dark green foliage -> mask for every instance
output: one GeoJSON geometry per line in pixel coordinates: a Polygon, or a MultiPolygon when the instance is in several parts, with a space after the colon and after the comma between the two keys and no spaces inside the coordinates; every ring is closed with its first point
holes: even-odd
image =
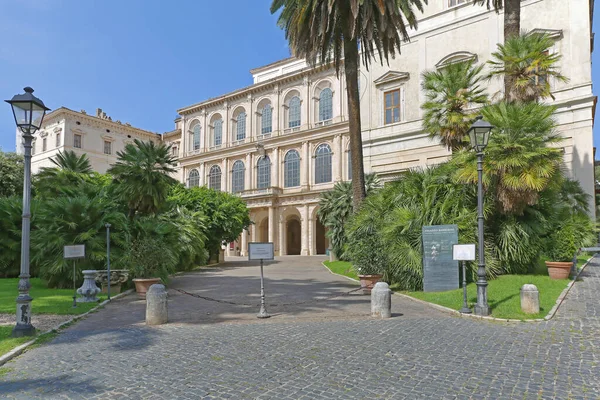
{"type": "Polygon", "coordinates": [[[24,174],[23,157],[14,153],[5,153],[0,150],[0,197],[7,197],[16,195],[21,197],[23,188],[24,174]]]}
{"type": "Polygon", "coordinates": [[[574,232],[575,228],[572,224],[567,224],[555,232],[551,237],[550,241],[552,245],[549,249],[547,254],[549,261],[564,262],[568,262],[572,261],[578,248],[575,242],[575,236],[574,232]]]}
{"type": "MultiPolygon", "coordinates": [[[[20,256],[21,240],[22,218],[22,198],[15,196],[0,198],[0,277],[17,277],[20,272],[20,256]]],[[[31,205],[32,215],[32,226],[35,226],[35,221],[37,217],[38,202],[33,201],[31,205]]],[[[33,277],[38,273],[34,263],[30,269],[30,273],[33,277]]]]}
{"type": "Polygon", "coordinates": [[[203,216],[206,238],[206,247],[212,255],[218,254],[222,244],[235,241],[244,229],[248,228],[251,223],[248,210],[244,201],[237,196],[225,192],[217,191],[204,187],[197,187],[186,189],[181,185],[177,185],[173,189],[169,197],[169,201],[194,213],[199,213],[203,216]]]}

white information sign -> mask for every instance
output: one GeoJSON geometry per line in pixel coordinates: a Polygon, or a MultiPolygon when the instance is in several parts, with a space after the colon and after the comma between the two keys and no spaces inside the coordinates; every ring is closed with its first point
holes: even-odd
{"type": "Polygon", "coordinates": [[[474,261],[476,258],[476,249],[475,244],[454,244],[453,247],[453,260],[460,261],[474,261]]]}
{"type": "Polygon", "coordinates": [[[85,258],[85,245],[72,245],[68,246],[64,246],[64,259],[68,259],[85,258]]]}
{"type": "Polygon", "coordinates": [[[248,250],[249,260],[274,260],[274,244],[271,242],[264,242],[262,243],[248,243],[248,250]]]}

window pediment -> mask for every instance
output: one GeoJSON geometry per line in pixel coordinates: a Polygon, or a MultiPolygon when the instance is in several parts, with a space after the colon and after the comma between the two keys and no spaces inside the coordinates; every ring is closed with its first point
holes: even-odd
{"type": "Polygon", "coordinates": [[[477,62],[478,59],[477,54],[465,51],[458,51],[460,52],[455,52],[448,55],[441,59],[435,66],[438,69],[442,68],[451,64],[470,61],[477,62]]]}
{"type": "Polygon", "coordinates": [[[549,29],[535,28],[537,29],[534,29],[528,33],[530,35],[534,34],[545,35],[549,37],[554,40],[559,40],[563,38],[563,31],[561,30],[549,29]]]}
{"type": "Polygon", "coordinates": [[[109,142],[114,142],[116,140],[113,136],[107,135],[102,135],[101,137],[104,141],[109,142]]]}
{"type": "Polygon", "coordinates": [[[408,72],[392,71],[388,71],[380,77],[375,80],[374,81],[375,85],[378,86],[388,83],[409,79],[410,75],[408,72]]]}

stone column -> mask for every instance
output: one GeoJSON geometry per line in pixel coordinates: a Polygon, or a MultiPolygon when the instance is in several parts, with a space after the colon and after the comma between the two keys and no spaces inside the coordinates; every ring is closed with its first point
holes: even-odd
{"type": "Polygon", "coordinates": [[[250,224],[250,242],[253,242],[251,243],[257,242],[257,228],[256,224],[252,224],[251,226],[250,224]]]}
{"type": "Polygon", "coordinates": [[[309,186],[310,179],[309,172],[309,167],[311,160],[309,150],[309,146],[307,141],[302,143],[301,166],[301,187],[305,187],[309,186]]]}
{"type": "Polygon", "coordinates": [[[282,215],[278,215],[278,242],[275,247],[277,252],[278,249],[278,255],[284,255],[286,254],[285,249],[285,224],[284,219],[282,215]]]}
{"type": "Polygon", "coordinates": [[[228,178],[228,161],[225,157],[222,161],[221,166],[221,191],[228,192],[228,186],[227,188],[228,181],[227,176],[228,178]]]}
{"type": "Polygon", "coordinates": [[[246,125],[247,131],[247,137],[249,141],[253,141],[254,139],[254,129],[253,129],[256,119],[254,113],[254,107],[253,103],[254,99],[253,99],[251,94],[248,94],[247,98],[249,105],[249,111],[247,115],[247,122],[246,120],[247,126],[246,125]]]}
{"type": "Polygon", "coordinates": [[[275,209],[277,209],[273,206],[270,206],[268,210],[268,241],[270,242],[274,242],[275,240],[275,209]]]}
{"type": "Polygon", "coordinates": [[[309,221],[308,208],[308,204],[304,204],[301,224],[302,222],[301,230],[302,234],[301,241],[301,255],[310,255],[309,246],[309,221]]]}
{"type": "Polygon", "coordinates": [[[250,157],[250,161],[248,166],[249,174],[249,180],[247,184],[248,189],[255,189],[256,187],[254,180],[253,181],[254,176],[254,172],[255,156],[251,152],[250,157]]]}
{"type": "Polygon", "coordinates": [[[273,133],[277,132],[279,135],[279,131],[283,129],[280,126],[281,121],[280,118],[281,111],[280,110],[281,106],[280,103],[280,99],[281,91],[279,90],[279,86],[276,86],[273,92],[275,102],[272,104],[273,110],[273,115],[272,113],[273,119],[273,133]]]}
{"type": "Polygon", "coordinates": [[[332,164],[334,182],[339,182],[342,178],[342,161],[343,157],[342,144],[342,140],[341,135],[335,135],[333,143],[333,166],[332,164]]]}
{"type": "Polygon", "coordinates": [[[199,169],[200,181],[199,185],[202,186],[206,185],[206,180],[205,163],[203,162],[199,164],[199,169]]]}
{"type": "Polygon", "coordinates": [[[301,108],[302,112],[301,119],[301,126],[305,126],[305,129],[310,129],[311,123],[311,115],[310,110],[311,100],[310,91],[311,83],[309,79],[305,76],[303,80],[304,92],[302,95],[303,99],[302,100],[303,103],[301,108]]]}
{"type": "Polygon", "coordinates": [[[271,173],[272,177],[271,186],[280,187],[282,186],[279,183],[279,170],[280,166],[279,159],[279,150],[277,147],[273,149],[272,154],[272,160],[271,173]]]}
{"type": "Polygon", "coordinates": [[[231,141],[229,136],[230,132],[230,111],[229,113],[230,107],[227,101],[224,104],[224,115],[222,129],[222,143],[223,147],[227,147],[231,141]]]}
{"type": "Polygon", "coordinates": [[[247,153],[246,155],[245,168],[245,190],[247,190],[251,189],[251,167],[252,163],[251,158],[251,153],[247,153]]]}
{"type": "Polygon", "coordinates": [[[204,152],[207,147],[209,147],[206,142],[208,137],[207,132],[207,114],[206,109],[203,109],[201,113],[202,118],[201,119],[202,128],[201,132],[200,143],[200,149],[204,150],[204,152]]]}
{"type": "Polygon", "coordinates": [[[241,244],[240,255],[243,256],[247,256],[248,238],[248,231],[245,229],[244,229],[241,235],[241,244]]]}

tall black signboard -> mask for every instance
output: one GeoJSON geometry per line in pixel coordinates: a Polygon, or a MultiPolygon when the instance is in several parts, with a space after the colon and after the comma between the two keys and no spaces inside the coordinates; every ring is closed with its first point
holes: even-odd
{"type": "Polygon", "coordinates": [[[453,245],[458,243],[458,227],[455,225],[440,225],[436,226],[423,226],[422,230],[423,246],[423,263],[424,267],[423,286],[425,292],[434,292],[451,290],[459,288],[459,280],[458,261],[453,261],[453,245]]]}

